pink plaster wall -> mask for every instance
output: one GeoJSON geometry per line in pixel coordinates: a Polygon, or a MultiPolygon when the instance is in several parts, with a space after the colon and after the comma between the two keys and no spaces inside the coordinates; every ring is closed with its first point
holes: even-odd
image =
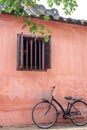
{"type": "MultiPolygon", "coordinates": [[[[83,26],[70,24],[59,22],[49,21],[51,22],[40,20],[41,19],[32,19],[34,22],[34,20],[38,23],[44,23],[47,27],[48,25],[49,29],[53,30],[51,41],[51,47],[52,54],[51,61],[52,67],[47,72],[29,71],[17,71],[16,68],[17,62],[16,64],[17,58],[17,34],[22,32],[21,28],[23,24],[22,20],[24,19],[20,18],[16,19],[14,16],[3,14],[4,15],[0,15],[0,126],[21,125],[32,124],[31,113],[32,107],[40,100],[42,96],[42,92],[46,90],[50,90],[51,86],[55,85],[56,87],[55,97],[65,106],[66,106],[66,101],[62,98],[67,95],[71,95],[75,97],[82,96],[87,102],[87,26],[83,26]]],[[[27,27],[23,32],[26,34],[29,34],[28,29],[27,27]]]]}

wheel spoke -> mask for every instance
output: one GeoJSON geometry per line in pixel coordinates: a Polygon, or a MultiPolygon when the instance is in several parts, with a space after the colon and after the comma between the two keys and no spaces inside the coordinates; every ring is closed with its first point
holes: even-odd
{"type": "Polygon", "coordinates": [[[57,119],[57,110],[53,104],[49,104],[51,105],[50,107],[48,102],[43,102],[45,101],[38,103],[34,108],[32,112],[32,118],[34,122],[38,127],[43,128],[49,128],[54,125],[57,119]]]}
{"type": "Polygon", "coordinates": [[[85,102],[81,101],[76,101],[78,102],[74,102],[71,108],[70,113],[71,119],[74,124],[79,125],[85,125],[87,122],[87,104],[85,102]]]}

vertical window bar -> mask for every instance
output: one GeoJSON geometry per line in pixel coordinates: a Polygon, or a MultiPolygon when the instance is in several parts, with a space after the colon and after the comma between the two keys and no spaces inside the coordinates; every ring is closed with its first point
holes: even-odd
{"type": "Polygon", "coordinates": [[[24,53],[23,40],[23,34],[21,34],[21,59],[20,68],[23,68],[24,66],[23,62],[24,63],[23,61],[24,59],[24,56],[23,58],[24,53]]]}
{"type": "Polygon", "coordinates": [[[50,38],[49,36],[49,41],[46,43],[44,43],[44,58],[45,62],[44,67],[46,69],[50,69],[51,67],[51,43],[50,38]]]}
{"type": "Polygon", "coordinates": [[[39,69],[41,69],[41,41],[39,39],[39,69]]]}
{"type": "Polygon", "coordinates": [[[28,37],[26,40],[26,69],[28,69],[28,37]]]}
{"type": "Polygon", "coordinates": [[[17,69],[21,68],[20,67],[20,35],[18,33],[17,38],[17,69]]]}
{"type": "Polygon", "coordinates": [[[45,64],[44,57],[44,40],[42,40],[42,71],[44,68],[44,62],[45,64]]]}
{"type": "Polygon", "coordinates": [[[30,58],[30,69],[32,69],[32,65],[33,61],[32,62],[33,59],[31,58],[33,57],[32,53],[33,55],[32,50],[33,44],[32,46],[33,42],[33,39],[30,39],[30,55],[31,53],[30,58]]]}
{"type": "Polygon", "coordinates": [[[37,42],[35,38],[35,69],[37,69],[37,44],[36,46],[37,42]]]}

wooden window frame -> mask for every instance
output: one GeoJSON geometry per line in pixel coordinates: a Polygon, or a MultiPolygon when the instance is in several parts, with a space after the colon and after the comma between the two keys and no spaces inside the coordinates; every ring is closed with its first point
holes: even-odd
{"type": "Polygon", "coordinates": [[[17,34],[17,70],[20,71],[46,71],[46,70],[51,68],[51,36],[49,36],[49,41],[46,43],[45,44],[44,37],[42,36],[40,36],[36,38],[37,37],[33,37],[22,33],[21,34],[17,34]],[[25,39],[25,44],[24,42],[25,39]]]}

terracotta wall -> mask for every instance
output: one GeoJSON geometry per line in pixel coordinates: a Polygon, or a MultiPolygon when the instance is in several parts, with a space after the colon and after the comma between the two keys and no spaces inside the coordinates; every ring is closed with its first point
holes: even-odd
{"type": "Polygon", "coordinates": [[[75,97],[82,96],[87,102],[87,26],[82,26],[73,24],[69,24],[60,22],[53,21],[47,22],[49,21],[44,21],[39,19],[32,19],[34,22],[34,20],[38,23],[43,23],[47,26],[52,30],[53,30],[51,41],[51,62],[52,68],[44,72],[32,71],[18,71],[16,70],[17,62],[17,34],[22,32],[22,30],[25,34],[29,34],[28,29],[27,27],[24,31],[21,28],[23,24],[22,20],[24,19],[20,18],[16,19],[14,16],[3,14],[5,15],[0,15],[0,126],[13,125],[21,125],[32,124],[31,113],[32,107],[41,99],[43,91],[48,90],[55,84],[56,88],[55,97],[65,106],[66,106],[66,102],[64,98],[63,97],[67,95],[71,95],[75,97]]]}

